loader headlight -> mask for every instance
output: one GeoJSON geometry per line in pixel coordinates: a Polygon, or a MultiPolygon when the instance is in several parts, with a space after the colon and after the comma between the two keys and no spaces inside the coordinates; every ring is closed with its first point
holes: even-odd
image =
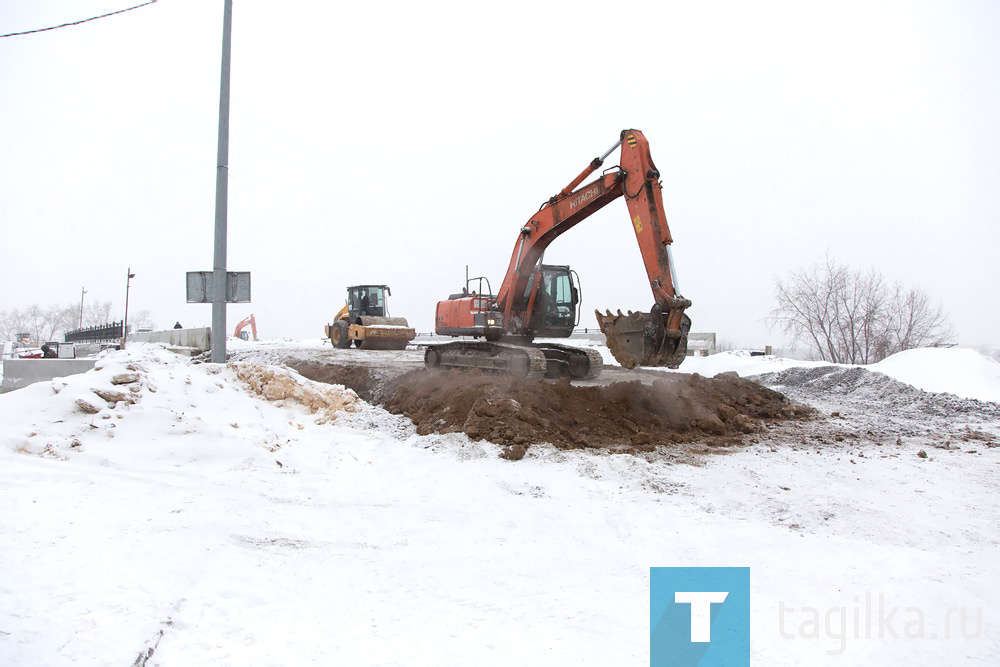
{"type": "Polygon", "coordinates": [[[496,320],[491,318],[489,319],[487,319],[487,325],[490,326],[495,326],[496,324],[496,320]]]}

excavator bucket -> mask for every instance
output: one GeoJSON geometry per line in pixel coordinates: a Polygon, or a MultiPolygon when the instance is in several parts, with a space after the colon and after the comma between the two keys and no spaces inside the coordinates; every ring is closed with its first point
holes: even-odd
{"type": "Polygon", "coordinates": [[[678,368],[686,356],[687,348],[687,335],[692,321],[685,315],[681,315],[680,331],[670,332],[666,325],[667,315],[629,311],[625,316],[619,309],[616,314],[595,312],[600,327],[605,336],[609,350],[623,367],[630,369],[640,366],[652,366],[678,368]]]}

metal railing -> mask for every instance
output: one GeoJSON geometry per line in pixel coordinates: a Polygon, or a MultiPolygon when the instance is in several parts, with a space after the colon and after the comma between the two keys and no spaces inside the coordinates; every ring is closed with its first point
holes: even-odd
{"type": "Polygon", "coordinates": [[[116,341],[121,339],[123,335],[123,321],[83,328],[66,332],[64,336],[64,342],[103,342],[116,341]]]}

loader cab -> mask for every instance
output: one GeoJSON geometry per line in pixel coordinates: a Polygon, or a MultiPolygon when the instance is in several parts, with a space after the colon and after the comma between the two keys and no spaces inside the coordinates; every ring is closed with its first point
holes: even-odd
{"type": "MultiPolygon", "coordinates": [[[[578,308],[580,301],[579,279],[575,271],[564,265],[541,265],[539,269],[541,274],[531,320],[531,327],[536,337],[569,337],[579,322],[578,308]]],[[[525,300],[529,299],[531,294],[525,293],[525,300]]]]}
{"type": "Polygon", "coordinates": [[[352,322],[359,317],[366,316],[388,317],[385,295],[391,295],[391,291],[387,285],[360,285],[348,287],[348,305],[349,317],[352,322]]]}

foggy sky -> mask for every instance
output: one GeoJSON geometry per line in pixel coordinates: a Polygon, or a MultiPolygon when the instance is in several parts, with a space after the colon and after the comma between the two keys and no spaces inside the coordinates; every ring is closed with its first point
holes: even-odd
{"type": "MultiPolygon", "coordinates": [[[[613,11],[608,3],[347,3],[234,0],[227,268],[252,272],[253,302],[228,307],[228,330],[252,311],[262,338],[320,338],[352,283],[389,283],[391,312],[422,331],[432,330],[435,301],[461,289],[466,269],[499,287],[521,224],[629,127],[643,130],[662,178],[681,293],[692,301],[693,328],[741,346],[783,345],[783,336],[764,322],[774,303],[774,280],[830,256],[858,268],[875,267],[890,279],[922,287],[945,306],[962,345],[1000,347],[996,300],[1000,165],[997,112],[1000,107],[1000,6],[991,2],[689,3],[637,2],[613,11]]],[[[160,327],[210,325],[211,306],[185,304],[184,272],[212,269],[222,0],[163,0],[130,13],[48,32],[0,40],[0,248],[0,309],[79,303],[80,295],[124,309],[126,268],[132,267],[129,312],[148,309],[160,327]]],[[[593,308],[648,310],[652,299],[624,201],[616,201],[551,244],[545,261],[571,265],[582,277],[584,326],[595,326],[593,308]]],[[[139,4],[106,0],[9,1],[0,6],[0,33],[46,27],[139,4]]]]}

